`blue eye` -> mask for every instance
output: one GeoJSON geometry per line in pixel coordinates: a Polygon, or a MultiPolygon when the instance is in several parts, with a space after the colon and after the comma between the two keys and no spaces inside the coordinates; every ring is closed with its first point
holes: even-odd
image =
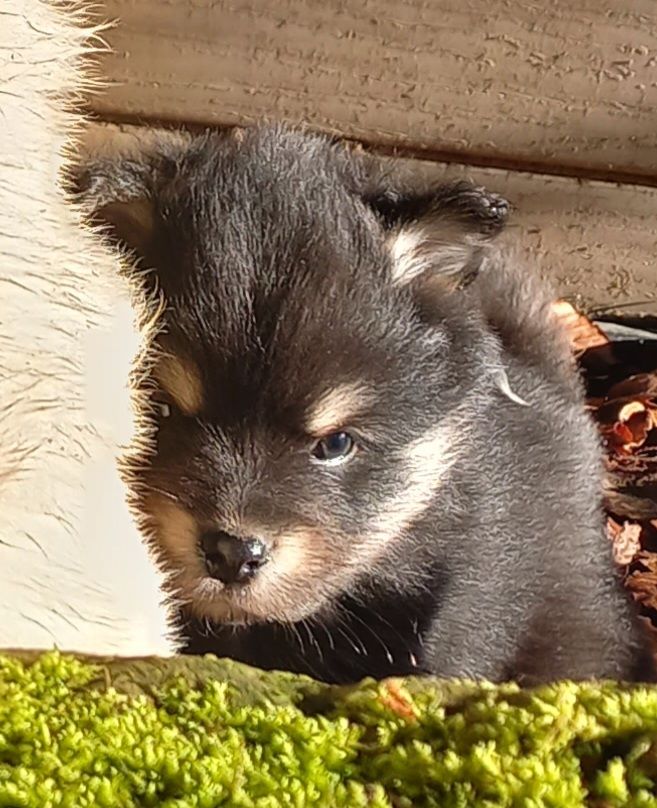
{"type": "Polygon", "coordinates": [[[352,455],[356,446],[354,439],[348,432],[335,432],[318,441],[314,447],[312,453],[313,458],[318,462],[329,465],[336,465],[349,459],[352,455]]]}

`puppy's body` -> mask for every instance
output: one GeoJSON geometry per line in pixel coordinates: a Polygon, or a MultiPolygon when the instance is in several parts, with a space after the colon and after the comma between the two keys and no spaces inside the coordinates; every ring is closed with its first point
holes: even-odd
{"type": "Polygon", "coordinates": [[[238,139],[208,136],[137,161],[93,166],[86,180],[91,204],[154,273],[167,301],[166,332],[158,341],[153,377],[159,421],[156,454],[134,470],[134,484],[157,535],[158,545],[188,606],[192,650],[213,650],[257,665],[303,671],[332,682],[425,670],[440,675],[536,681],[569,677],[648,678],[653,675],[634,615],[615,577],[600,508],[599,448],[566,347],[549,317],[546,292],[507,260],[486,252],[485,241],[502,227],[506,211],[502,200],[463,184],[415,194],[392,185],[361,161],[322,140],[276,129],[255,129],[238,139]],[[226,576],[227,547],[255,546],[261,554],[238,581],[226,576]],[[477,275],[473,283],[459,289],[461,278],[477,275]]]}

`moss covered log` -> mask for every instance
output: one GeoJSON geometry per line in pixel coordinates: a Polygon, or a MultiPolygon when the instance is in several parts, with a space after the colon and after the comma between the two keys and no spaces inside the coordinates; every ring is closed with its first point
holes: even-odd
{"type": "Polygon", "coordinates": [[[525,692],[516,687],[416,679],[366,682],[354,687],[332,687],[287,674],[265,673],[231,662],[209,658],[117,660],[75,658],[54,653],[39,655],[5,653],[0,658],[0,806],[31,808],[102,806],[197,806],[201,808],[220,806],[371,806],[375,808],[417,806],[657,806],[657,689],[637,686],[562,683],[525,692]]]}

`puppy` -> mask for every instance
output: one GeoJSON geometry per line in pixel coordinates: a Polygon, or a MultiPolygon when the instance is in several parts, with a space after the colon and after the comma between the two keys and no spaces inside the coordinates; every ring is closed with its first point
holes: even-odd
{"type": "Polygon", "coordinates": [[[107,226],[110,237],[132,249],[149,282],[166,300],[163,327],[151,346],[149,384],[158,437],[152,453],[131,470],[132,485],[185,607],[190,650],[224,654],[260,667],[299,671],[333,683],[417,672],[532,683],[564,678],[651,679],[654,675],[639,625],[617,579],[603,529],[599,446],[566,345],[549,315],[549,295],[537,280],[486,245],[504,226],[508,208],[504,200],[464,182],[416,192],[398,184],[370,162],[323,138],[265,126],[238,134],[194,136],[184,145],[156,147],[140,158],[99,161],[86,167],[80,187],[90,209],[107,226]]]}

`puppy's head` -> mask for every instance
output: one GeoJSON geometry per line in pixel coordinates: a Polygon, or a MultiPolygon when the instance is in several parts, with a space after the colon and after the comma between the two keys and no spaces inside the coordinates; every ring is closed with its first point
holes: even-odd
{"type": "Polygon", "coordinates": [[[197,614],[227,622],[296,621],[329,606],[336,597],[370,576],[391,575],[404,561],[404,533],[422,516],[444,481],[467,429],[463,392],[479,372],[472,355],[465,370],[461,352],[479,333],[451,291],[467,273],[475,270],[482,245],[504,225],[505,202],[463,182],[416,194],[391,186],[366,161],[323,139],[275,128],[261,128],[236,136],[195,137],[185,148],[145,156],[143,160],[95,166],[87,177],[90,204],[115,236],[135,252],[147,278],[162,290],[167,306],[151,355],[149,380],[156,431],[155,451],[133,472],[135,489],[158,546],[182,594],[197,614]]]}

